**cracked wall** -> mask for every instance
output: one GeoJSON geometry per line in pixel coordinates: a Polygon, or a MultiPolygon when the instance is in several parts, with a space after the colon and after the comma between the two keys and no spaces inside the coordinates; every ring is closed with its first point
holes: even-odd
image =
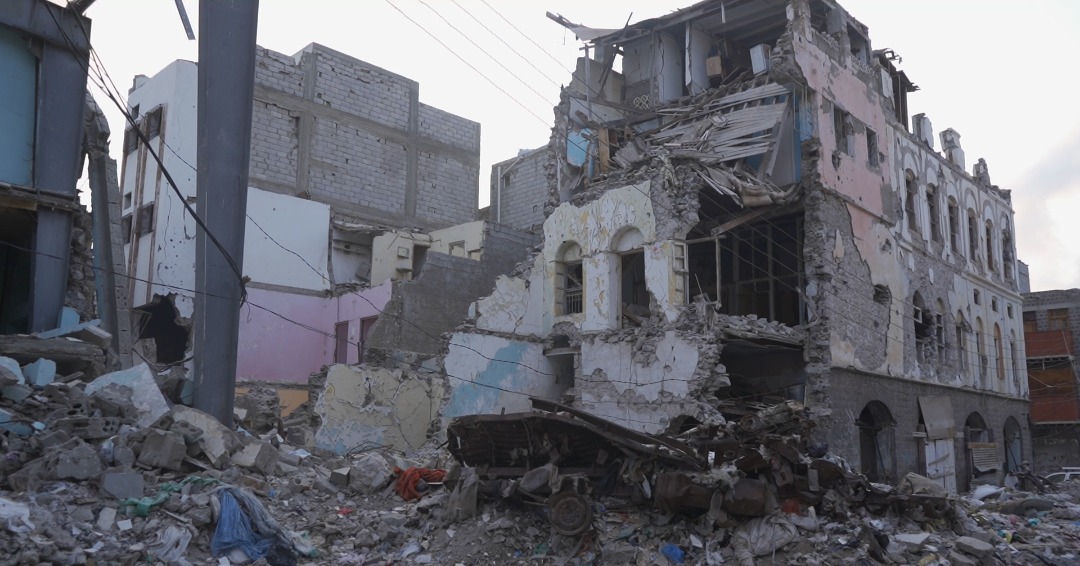
{"type": "Polygon", "coordinates": [[[441,377],[430,373],[381,368],[334,365],[328,369],[325,382],[314,406],[314,411],[322,420],[314,435],[316,446],[344,455],[357,450],[388,446],[400,449],[417,449],[427,441],[429,431],[438,420],[438,412],[444,396],[444,384],[441,377]]]}

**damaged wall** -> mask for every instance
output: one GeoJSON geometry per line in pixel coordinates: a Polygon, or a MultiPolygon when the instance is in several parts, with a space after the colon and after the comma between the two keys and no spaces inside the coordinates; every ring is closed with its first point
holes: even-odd
{"type": "Polygon", "coordinates": [[[444,395],[443,379],[436,374],[409,372],[380,368],[333,365],[328,370],[324,386],[314,405],[314,412],[322,419],[314,437],[316,446],[344,455],[354,451],[382,447],[394,447],[402,450],[417,449],[427,441],[429,430],[438,417],[438,410],[444,395]]]}
{"type": "Polygon", "coordinates": [[[490,291],[499,275],[510,273],[518,263],[522,261],[536,241],[535,236],[491,223],[479,222],[464,225],[465,229],[456,231],[452,229],[431,235],[435,243],[427,254],[422,268],[413,281],[393,282],[393,296],[372,331],[370,347],[389,351],[394,350],[434,356],[443,348],[441,334],[459,325],[466,317],[472,302],[490,291]],[[457,257],[433,251],[439,249],[449,250],[450,239],[462,238],[466,245],[475,245],[475,228],[482,228],[482,248],[474,250],[478,259],[457,257]]]}
{"type": "Polygon", "coordinates": [[[549,157],[547,145],[536,149],[520,151],[516,157],[494,164],[491,169],[490,186],[491,219],[498,223],[524,230],[532,230],[543,224],[545,217],[545,205],[548,199],[548,183],[546,169],[549,157]]]}

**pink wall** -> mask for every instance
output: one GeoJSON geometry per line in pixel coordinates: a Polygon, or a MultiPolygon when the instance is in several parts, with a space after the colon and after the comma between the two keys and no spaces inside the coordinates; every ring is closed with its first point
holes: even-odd
{"type": "MultiPolygon", "coordinates": [[[[337,297],[323,297],[249,288],[248,303],[241,308],[237,370],[237,381],[255,381],[306,383],[311,374],[318,371],[324,365],[333,363],[335,350],[335,325],[339,322],[349,322],[349,341],[355,344],[359,341],[360,319],[377,315],[389,300],[392,286],[388,282],[378,287],[337,297]]],[[[358,348],[349,347],[349,363],[357,363],[358,348]]]]}

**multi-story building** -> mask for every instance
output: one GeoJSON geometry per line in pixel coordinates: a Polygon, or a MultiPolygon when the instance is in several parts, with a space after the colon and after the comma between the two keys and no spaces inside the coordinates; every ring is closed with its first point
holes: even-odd
{"type": "MultiPolygon", "coordinates": [[[[595,30],[552,16],[585,41],[586,51],[557,109],[545,172],[549,182],[543,244],[526,271],[498,281],[495,293],[477,302],[473,321],[452,335],[444,367],[451,391],[442,416],[528,409],[530,396],[559,399],[629,427],[649,431],[674,430],[745,415],[756,404],[792,399],[804,402],[815,416],[817,440],[875,481],[896,481],[910,471],[926,475],[952,491],[995,478],[1029,458],[1027,385],[1010,192],[993,185],[983,159],[969,171],[957,131],[944,130],[937,139],[926,115],[909,116],[909,95],[917,89],[891,50],[872,47],[868,29],[831,0],[710,0],[617,30],[595,30]]],[[[507,201],[513,178],[503,189],[503,215],[515,210],[507,201]]]]}
{"type": "Polygon", "coordinates": [[[1080,466],[1080,364],[1080,353],[1076,340],[1080,333],[1080,289],[1032,292],[1024,295],[1023,319],[1027,358],[1027,367],[1031,401],[1032,436],[1034,456],[1033,462],[1036,472],[1051,473],[1065,466],[1080,466]]]}
{"type": "MultiPolygon", "coordinates": [[[[306,389],[307,377],[325,364],[360,362],[365,346],[378,337],[373,321],[393,297],[397,283],[416,279],[421,270],[456,269],[461,261],[485,265],[480,274],[468,264],[458,284],[445,294],[447,310],[432,313],[431,332],[438,336],[442,325],[456,326],[472,298],[488,291],[495,274],[511,269],[531,243],[515,232],[476,221],[479,178],[479,124],[419,102],[418,83],[314,43],[292,57],[258,47],[256,61],[243,274],[250,279],[239,333],[238,380],[270,382],[306,389]],[[469,283],[479,277],[488,285],[469,283]]],[[[156,161],[130,128],[125,135],[122,170],[123,226],[128,271],[133,277],[131,304],[142,314],[136,325],[138,352],[151,363],[179,364],[188,358],[195,283],[195,223],[183,203],[194,204],[196,189],[196,136],[197,64],[177,60],[152,77],[136,76],[127,101],[139,126],[177,185],[174,192],[156,161]]],[[[428,351],[432,346],[405,342],[400,347],[428,351]]],[[[401,329],[388,328],[382,332],[401,339],[401,329]]]]}

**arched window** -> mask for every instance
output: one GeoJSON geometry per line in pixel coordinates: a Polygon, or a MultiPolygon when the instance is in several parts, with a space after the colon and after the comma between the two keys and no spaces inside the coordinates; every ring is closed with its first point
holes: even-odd
{"type": "Polygon", "coordinates": [[[985,388],[988,371],[989,360],[986,354],[984,341],[985,339],[984,325],[980,317],[976,317],[976,332],[975,337],[979,368],[977,388],[985,388]]]}
{"type": "MultiPolygon", "coordinates": [[[[968,358],[968,351],[969,345],[967,337],[971,330],[965,319],[962,311],[958,311],[956,317],[955,331],[956,341],[955,341],[958,354],[958,364],[960,372],[964,375],[968,371],[969,367],[968,358]]],[[[966,374],[963,380],[967,381],[966,374]]]]}
{"type": "Polygon", "coordinates": [[[904,212],[907,217],[909,229],[916,232],[918,231],[918,223],[916,213],[916,204],[918,192],[914,173],[909,170],[905,173],[906,194],[905,197],[905,208],[904,212]]]}
{"type": "Polygon", "coordinates": [[[973,262],[978,262],[979,258],[979,233],[976,215],[973,209],[968,209],[968,235],[969,259],[973,262]]]}
{"type": "Polygon", "coordinates": [[[916,343],[916,348],[917,360],[921,363],[925,363],[931,359],[931,352],[933,352],[933,339],[934,335],[933,326],[934,314],[928,310],[920,294],[917,291],[912,298],[913,308],[912,312],[914,323],[914,328],[916,343]]]}
{"type": "Polygon", "coordinates": [[[1003,229],[1001,239],[1002,261],[1003,273],[1005,278],[1010,281],[1014,278],[1013,265],[1014,260],[1013,243],[1010,230],[1007,225],[1003,229]]]}
{"type": "Polygon", "coordinates": [[[565,242],[561,247],[555,265],[555,307],[557,315],[569,315],[582,313],[584,300],[583,267],[580,246],[574,242],[565,242]]]}
{"type": "Polygon", "coordinates": [[[951,250],[955,253],[960,253],[961,243],[959,210],[957,202],[954,198],[949,197],[948,202],[948,221],[949,237],[951,250]]]}
{"type": "Polygon", "coordinates": [[[930,229],[931,239],[936,242],[941,241],[942,237],[940,225],[940,217],[939,198],[937,188],[933,185],[928,185],[926,193],[927,199],[927,211],[930,229]]]}
{"type": "Polygon", "coordinates": [[[994,234],[993,223],[988,219],[985,223],[986,253],[987,269],[990,271],[997,271],[997,267],[995,259],[994,248],[993,244],[994,234]]]}
{"type": "Polygon", "coordinates": [[[994,344],[996,359],[997,376],[1000,381],[1004,382],[1006,376],[1005,365],[1005,359],[1004,346],[1001,329],[999,325],[995,322],[994,329],[994,344]]]}

